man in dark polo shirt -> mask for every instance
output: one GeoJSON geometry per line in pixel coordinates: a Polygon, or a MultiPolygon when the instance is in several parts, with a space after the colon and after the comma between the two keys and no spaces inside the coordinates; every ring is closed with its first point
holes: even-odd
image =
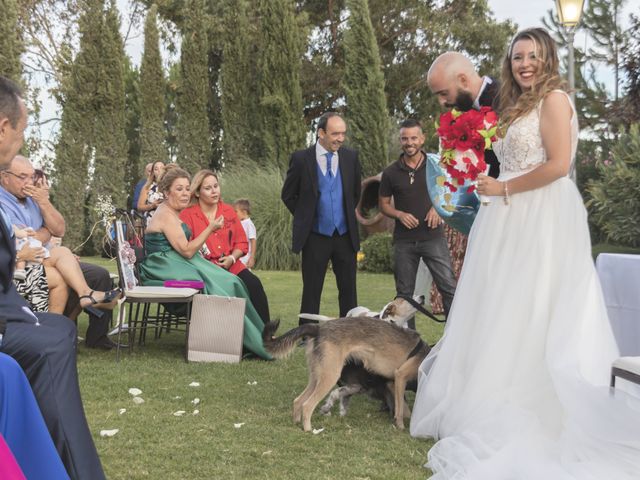
{"type": "MultiPolygon", "coordinates": [[[[398,160],[387,167],[383,172],[379,190],[379,208],[386,215],[395,219],[394,242],[394,270],[397,295],[409,296],[413,295],[418,267],[421,257],[427,266],[442,297],[445,314],[448,315],[455,291],[456,282],[441,220],[432,205],[428,194],[426,180],[426,154],[421,148],[424,142],[424,136],[420,122],[409,118],[401,124],[400,139],[403,152],[398,160]]],[[[411,322],[411,327],[415,329],[415,323],[411,322]]]]}

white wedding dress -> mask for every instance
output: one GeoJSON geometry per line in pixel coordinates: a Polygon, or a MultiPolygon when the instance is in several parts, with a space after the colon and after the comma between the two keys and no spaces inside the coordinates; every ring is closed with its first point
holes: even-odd
{"type": "MultiPolygon", "coordinates": [[[[438,439],[429,452],[427,465],[434,473],[432,479],[541,480],[616,480],[640,478],[640,400],[617,389],[613,396],[608,387],[611,364],[618,354],[593,262],[585,206],[575,184],[567,176],[541,188],[513,195],[506,206],[502,197],[493,197],[490,205],[481,207],[471,230],[464,265],[443,337],[420,366],[418,391],[411,420],[411,435],[438,439]]],[[[504,139],[493,145],[501,165],[500,181],[524,174],[546,160],[539,130],[539,107],[510,126],[504,139]]],[[[577,146],[578,127],[574,112],[572,120],[572,160],[577,146]]]]}

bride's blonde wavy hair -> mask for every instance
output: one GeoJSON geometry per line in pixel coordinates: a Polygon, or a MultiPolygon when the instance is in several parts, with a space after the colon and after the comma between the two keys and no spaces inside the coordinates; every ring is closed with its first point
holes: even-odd
{"type": "Polygon", "coordinates": [[[499,135],[503,136],[509,126],[516,120],[532,111],[547,94],[556,89],[566,90],[566,83],[560,76],[558,55],[556,43],[544,28],[530,28],[518,32],[511,42],[502,64],[501,83],[496,105],[496,109],[500,119],[499,130],[499,135]],[[535,54],[538,61],[538,66],[535,78],[531,89],[523,91],[516,81],[511,66],[512,51],[515,44],[522,39],[531,40],[535,46],[535,54]]]}

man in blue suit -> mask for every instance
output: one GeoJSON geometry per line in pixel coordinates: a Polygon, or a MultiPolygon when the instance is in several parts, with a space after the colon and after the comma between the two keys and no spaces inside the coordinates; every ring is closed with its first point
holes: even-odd
{"type": "MultiPolygon", "coordinates": [[[[6,215],[0,206],[0,329],[2,334],[0,351],[14,358],[20,365],[28,378],[52,439],[71,479],[101,479],[105,478],[86,420],[79,389],[76,365],[76,347],[77,335],[75,325],[65,316],[45,313],[34,314],[17,291],[12,281],[15,264],[15,239],[6,215]]],[[[22,146],[24,132],[27,122],[27,113],[20,89],[12,81],[0,76],[0,167],[7,166],[22,146]]]]}
{"type": "Polygon", "coordinates": [[[361,189],[361,168],[358,158],[358,152],[342,146],[346,133],[346,123],[336,112],[327,112],[319,118],[317,133],[317,143],[307,149],[294,152],[291,156],[289,168],[280,196],[293,216],[293,253],[302,252],[302,268],[303,290],[300,313],[319,313],[321,295],[329,259],[335,275],[339,294],[339,308],[341,317],[357,305],[356,276],[356,255],[359,249],[359,236],[355,212],[361,189]]]}

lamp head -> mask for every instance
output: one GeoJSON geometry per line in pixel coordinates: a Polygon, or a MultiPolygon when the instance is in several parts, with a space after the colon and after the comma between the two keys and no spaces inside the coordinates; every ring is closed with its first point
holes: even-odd
{"type": "Polygon", "coordinates": [[[576,27],[579,23],[582,15],[584,0],[556,0],[556,4],[560,23],[567,28],[571,28],[576,27]]]}

